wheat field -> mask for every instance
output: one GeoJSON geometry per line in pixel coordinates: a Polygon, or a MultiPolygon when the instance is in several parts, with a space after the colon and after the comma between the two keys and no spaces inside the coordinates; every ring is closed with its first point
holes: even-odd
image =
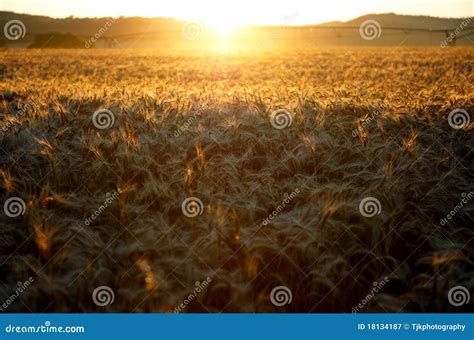
{"type": "Polygon", "coordinates": [[[473,241],[474,143],[472,123],[467,119],[474,111],[473,72],[474,48],[374,48],[191,52],[148,50],[0,50],[0,225],[0,301],[10,300],[8,312],[314,312],[460,312],[473,310],[473,302],[456,308],[448,300],[449,290],[458,285],[474,290],[473,241]],[[464,113],[462,125],[454,126],[449,116],[452,111],[464,113]],[[95,291],[102,286],[110,299],[104,304],[95,291]],[[22,292],[11,298],[21,285],[22,292]]]}

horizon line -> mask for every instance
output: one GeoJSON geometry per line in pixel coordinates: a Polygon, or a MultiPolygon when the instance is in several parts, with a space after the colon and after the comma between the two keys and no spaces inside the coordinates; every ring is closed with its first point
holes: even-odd
{"type": "MultiPolygon", "coordinates": [[[[77,16],[73,14],[66,16],[58,16],[43,14],[22,13],[9,10],[0,10],[0,13],[12,13],[18,15],[24,15],[42,17],[46,17],[59,20],[71,18],[78,19],[96,19],[119,18],[129,18],[152,19],[160,19],[173,20],[178,22],[195,21],[203,21],[198,19],[181,19],[176,17],[156,16],[128,16],[124,15],[116,16],[77,16]]],[[[247,24],[243,26],[306,26],[317,25],[336,22],[341,23],[346,23],[363,17],[372,15],[376,16],[385,15],[391,15],[415,17],[425,17],[437,19],[456,20],[460,20],[470,18],[473,16],[453,17],[444,17],[425,14],[405,14],[393,12],[384,12],[382,13],[368,13],[351,18],[353,19],[343,20],[333,20],[293,25],[279,25],[257,24],[247,24]]]]}

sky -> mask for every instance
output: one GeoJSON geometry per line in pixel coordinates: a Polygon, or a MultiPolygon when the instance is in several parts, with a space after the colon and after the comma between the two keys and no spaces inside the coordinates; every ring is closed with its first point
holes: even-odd
{"type": "Polygon", "coordinates": [[[77,16],[75,17],[124,16],[171,17],[186,20],[198,20],[216,24],[223,23],[238,25],[246,24],[295,25],[318,23],[336,20],[344,21],[349,20],[364,14],[393,12],[399,14],[428,15],[442,17],[473,17],[474,0],[166,0],[30,0],[0,0],[0,10],[31,14],[37,14],[58,17],[77,16]]]}

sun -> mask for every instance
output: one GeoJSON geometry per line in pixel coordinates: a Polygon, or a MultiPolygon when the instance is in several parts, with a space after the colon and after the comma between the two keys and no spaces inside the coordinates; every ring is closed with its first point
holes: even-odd
{"type": "Polygon", "coordinates": [[[217,24],[211,24],[211,26],[218,36],[222,38],[227,38],[240,26],[226,23],[219,23],[217,24]]]}
{"type": "Polygon", "coordinates": [[[214,20],[207,20],[207,22],[210,28],[215,32],[217,36],[223,39],[228,38],[230,37],[232,33],[236,31],[238,28],[242,26],[243,25],[235,21],[222,19],[216,19],[214,20]]]}
{"type": "Polygon", "coordinates": [[[242,20],[242,16],[237,15],[233,15],[226,11],[222,10],[213,12],[207,14],[202,17],[202,21],[220,38],[224,39],[229,37],[235,31],[240,27],[245,25],[244,20],[242,20]]]}

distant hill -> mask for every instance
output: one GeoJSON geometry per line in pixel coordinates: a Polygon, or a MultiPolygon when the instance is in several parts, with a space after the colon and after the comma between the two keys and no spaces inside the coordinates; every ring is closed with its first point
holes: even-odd
{"type": "MultiPolygon", "coordinates": [[[[19,20],[23,22],[27,28],[27,33],[32,34],[41,34],[53,32],[66,33],[71,33],[77,36],[91,36],[97,33],[100,28],[107,24],[111,19],[110,17],[98,18],[78,18],[74,17],[60,18],[53,18],[45,16],[39,16],[9,12],[0,12],[0,24],[2,28],[9,20],[19,20]]],[[[115,35],[132,34],[152,31],[177,29],[181,27],[181,23],[175,19],[159,18],[125,17],[121,17],[107,30],[106,35],[115,35]]]]}
{"type": "MultiPolygon", "coordinates": [[[[80,40],[90,42],[87,46],[110,47],[127,47],[131,40],[138,36],[140,39],[138,47],[155,46],[160,42],[160,47],[173,45],[177,40],[183,40],[181,34],[183,23],[175,19],[165,18],[124,17],[116,18],[78,18],[74,17],[60,18],[55,18],[8,12],[0,12],[0,29],[10,20],[19,20],[26,26],[26,37],[20,41],[8,41],[2,36],[0,40],[0,45],[4,44],[17,47],[29,47],[35,40],[35,36],[42,34],[72,34],[80,40]],[[96,45],[93,37],[99,35],[101,39],[96,45]],[[154,39],[154,43],[149,42],[154,39]]],[[[400,15],[392,13],[386,14],[368,14],[346,22],[335,21],[316,25],[307,25],[300,29],[303,33],[288,33],[290,29],[294,32],[298,27],[288,28],[288,32],[283,32],[286,27],[280,27],[276,29],[284,33],[278,33],[278,38],[290,40],[302,39],[305,44],[322,46],[331,45],[368,45],[372,46],[387,45],[398,45],[402,41],[404,45],[439,45],[440,41],[445,38],[445,33],[433,33],[385,32],[381,39],[369,42],[360,39],[358,30],[347,31],[343,32],[329,29],[325,32],[320,28],[329,27],[357,27],[367,20],[375,20],[383,27],[417,28],[431,30],[457,29],[465,19],[459,18],[440,18],[425,16],[400,15]],[[308,27],[319,28],[313,32],[308,33],[308,27]],[[407,39],[401,36],[407,33],[407,39]]],[[[472,45],[472,39],[463,39],[458,43],[472,45]]],[[[263,39],[275,38],[275,34],[269,37],[262,35],[263,39]]],[[[474,27],[474,21],[470,21],[467,27],[474,27]]],[[[264,27],[252,27],[253,32],[264,27]]],[[[257,32],[256,37],[261,33],[257,32]]]]}
{"type": "MultiPolygon", "coordinates": [[[[390,27],[397,27],[416,28],[437,30],[442,29],[454,29],[460,26],[460,24],[467,18],[441,18],[425,16],[400,15],[392,13],[386,14],[370,14],[362,16],[344,23],[342,25],[352,25],[357,26],[367,20],[376,20],[381,26],[390,27]]],[[[474,27],[474,21],[472,21],[469,26],[474,27]]]]}

